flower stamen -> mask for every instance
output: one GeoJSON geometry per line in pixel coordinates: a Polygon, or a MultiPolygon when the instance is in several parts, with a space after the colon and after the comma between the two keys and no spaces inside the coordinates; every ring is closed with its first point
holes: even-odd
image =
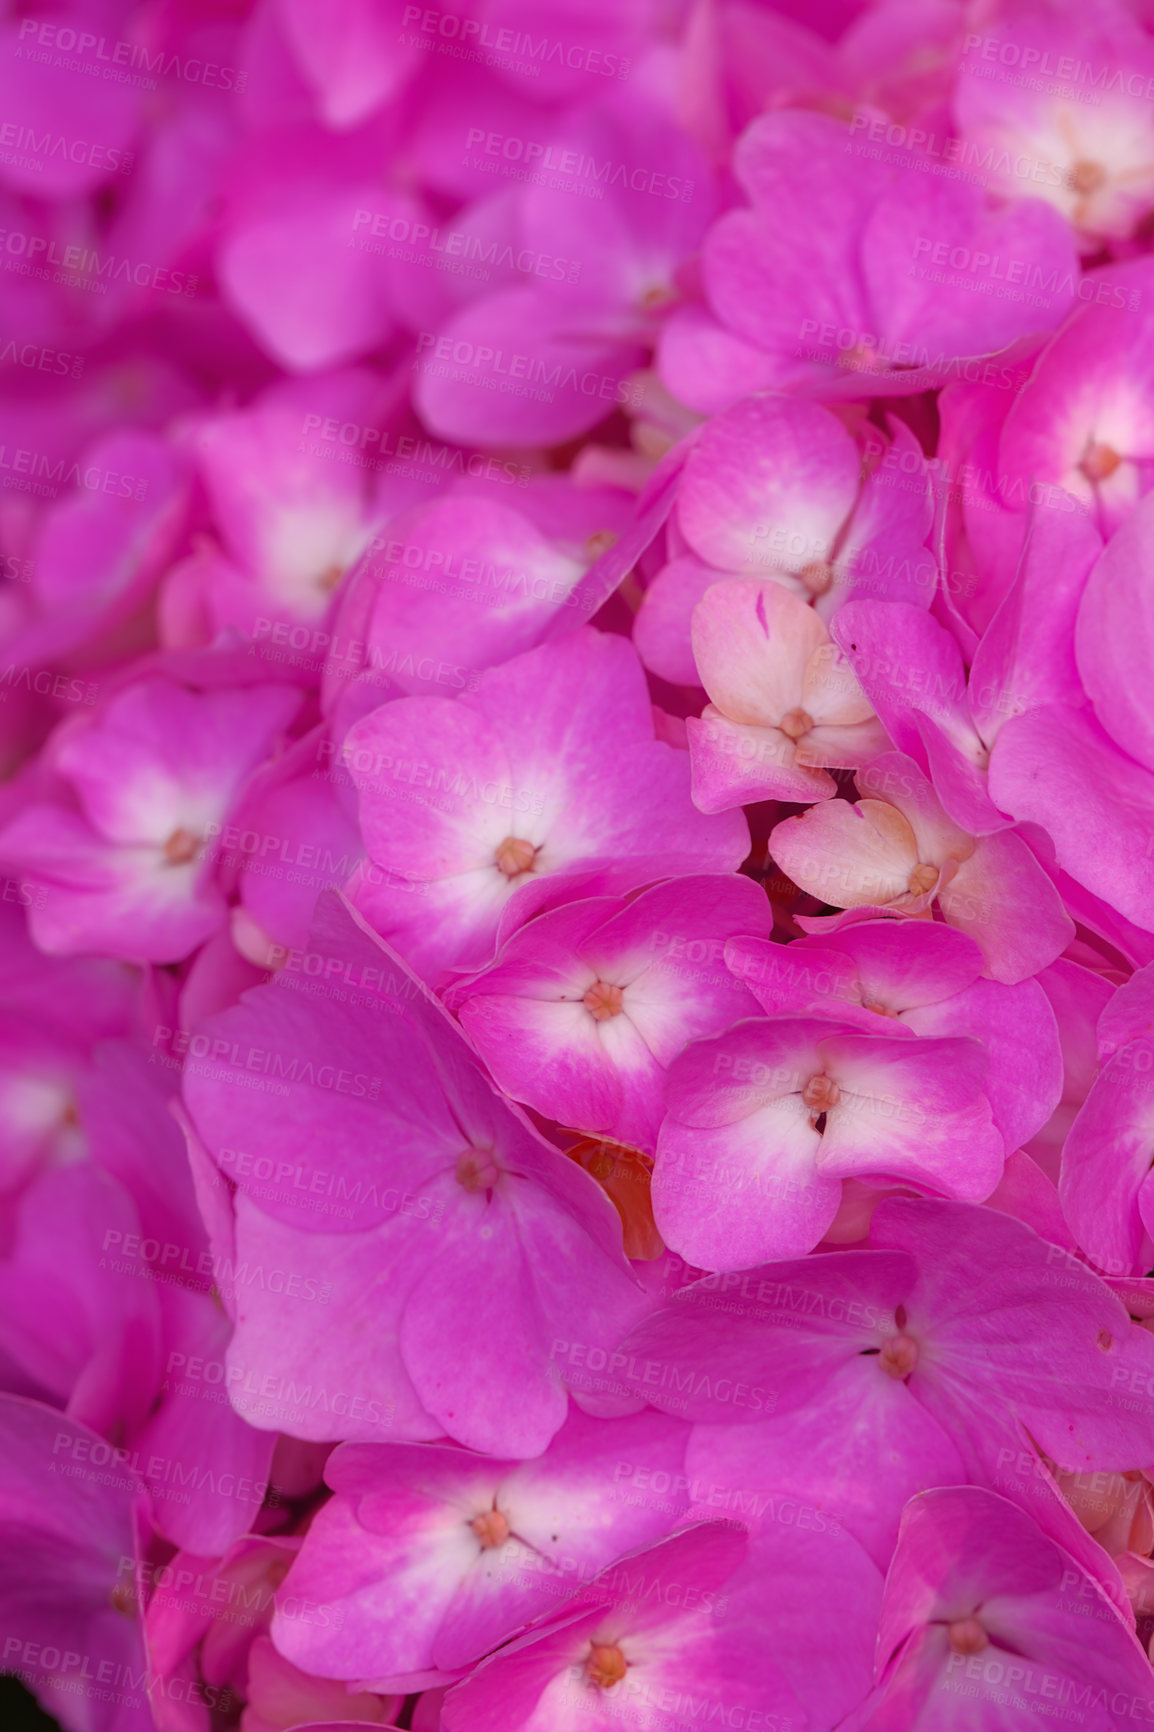
{"type": "Polygon", "coordinates": [[[988,1633],[976,1618],[971,1617],[952,1621],[948,1627],[948,1637],[950,1648],[959,1655],[972,1656],[981,1652],[989,1643],[988,1633]]]}
{"type": "Polygon", "coordinates": [[[501,842],[495,851],[494,858],[498,870],[507,878],[511,880],[522,875],[530,870],[538,849],[526,839],[510,835],[501,842]]]}
{"type": "Polygon", "coordinates": [[[489,1151],[471,1148],[464,1151],[459,1157],[456,1165],[455,1178],[462,1188],[471,1194],[475,1194],[493,1189],[499,1177],[499,1171],[489,1151]]]}
{"type": "Polygon", "coordinates": [[[879,1362],[882,1369],[890,1376],[898,1381],[904,1381],[914,1370],[918,1361],[918,1344],[912,1337],[900,1333],[884,1342],[880,1351],[879,1362]]]}
{"type": "Polygon", "coordinates": [[[625,1677],[628,1664],[619,1645],[592,1644],[586,1664],[586,1672],[591,1682],[603,1689],[607,1689],[618,1683],[625,1677]]]}
{"type": "Polygon", "coordinates": [[[779,724],[780,731],[793,741],[797,741],[809,733],[815,725],[813,718],[804,709],[796,708],[786,712],[779,724]]]}
{"type": "Polygon", "coordinates": [[[930,863],[918,862],[910,872],[907,885],[909,893],[918,895],[930,892],[936,887],[940,876],[939,869],[930,863]]]}
{"type": "Polygon", "coordinates": [[[510,1535],[510,1529],[507,1519],[501,1511],[494,1507],[472,1520],[469,1524],[484,1550],[495,1549],[505,1544],[510,1535]]]}
{"type": "Polygon", "coordinates": [[[594,1019],[599,1022],[606,1021],[621,1014],[623,1007],[623,988],[598,979],[585,993],[582,1001],[594,1019]]]}
{"type": "Polygon", "coordinates": [[[185,827],[178,827],[170,835],[163,848],[164,858],[169,865],[183,865],[192,862],[196,857],[201,845],[201,839],[185,827]]]}
{"type": "Polygon", "coordinates": [[[1078,466],[1089,481],[1096,483],[1109,478],[1121,465],[1123,458],[1114,448],[1104,442],[1090,441],[1078,466]]]}

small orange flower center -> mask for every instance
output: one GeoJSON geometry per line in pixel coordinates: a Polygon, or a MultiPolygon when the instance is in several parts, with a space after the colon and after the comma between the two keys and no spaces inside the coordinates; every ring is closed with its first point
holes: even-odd
{"type": "Polygon", "coordinates": [[[931,864],[918,862],[909,874],[907,890],[914,895],[926,893],[933,890],[937,884],[940,876],[939,869],[931,864]]]}
{"type": "Polygon", "coordinates": [[[619,986],[598,980],[584,993],[582,1001],[594,1019],[600,1023],[621,1014],[623,1006],[623,991],[619,986]]]}
{"type": "Polygon", "coordinates": [[[639,303],[641,310],[648,313],[659,312],[676,303],[680,298],[676,290],[671,286],[660,284],[653,284],[642,292],[639,303]]]}
{"type": "Polygon", "coordinates": [[[164,845],[164,857],[169,865],[181,865],[189,863],[195,859],[200,847],[200,838],[184,827],[178,827],[170,836],[164,845]]]}
{"type": "Polygon", "coordinates": [[[510,1531],[508,1522],[502,1512],[494,1507],[471,1521],[470,1526],[477,1537],[483,1549],[494,1549],[503,1545],[509,1539],[510,1531]]]}
{"type": "Polygon", "coordinates": [[[468,1149],[459,1156],[455,1171],[456,1181],[468,1192],[474,1194],[494,1188],[500,1173],[488,1150],[468,1149]]]}
{"type": "Polygon", "coordinates": [[[838,358],[838,365],[851,371],[859,371],[870,370],[876,366],[878,351],[871,343],[859,342],[842,352],[838,358]]]}
{"type": "Polygon", "coordinates": [[[798,574],[801,582],[811,596],[816,598],[825,595],[833,586],[836,574],[832,565],[823,561],[814,561],[805,565],[798,574]]]}
{"type": "Polygon", "coordinates": [[[989,1636],[980,1622],[974,1617],[952,1621],[948,1627],[948,1637],[950,1648],[959,1655],[971,1656],[980,1653],[989,1643],[989,1636]]]}
{"type": "Polygon", "coordinates": [[[820,1115],[838,1104],[840,1098],[840,1089],[834,1080],[825,1074],[818,1074],[811,1077],[806,1083],[802,1092],[803,1102],[813,1115],[820,1115]]]}
{"type": "Polygon", "coordinates": [[[531,869],[537,850],[535,846],[526,839],[510,835],[501,842],[495,851],[494,859],[499,871],[510,880],[519,876],[531,869]]]}
{"type": "Polygon", "coordinates": [[[602,1689],[606,1689],[620,1682],[625,1676],[627,1669],[627,1661],[618,1645],[592,1644],[586,1664],[586,1671],[590,1681],[602,1689]]]}
{"type": "Polygon", "coordinates": [[[317,582],[322,591],[330,593],[338,586],[344,574],[344,567],[337,563],[331,563],[320,573],[317,582]]]}
{"type": "Polygon", "coordinates": [[[1090,482],[1099,482],[1106,479],[1116,471],[1123,461],[1121,455],[1108,444],[1092,441],[1088,445],[1078,467],[1090,482]]]}
{"type": "Polygon", "coordinates": [[[796,708],[787,712],[782,718],[779,724],[780,731],[793,741],[801,739],[812,730],[815,724],[812,717],[802,709],[796,708]]]}
{"type": "Polygon", "coordinates": [[[877,1015],[896,1018],[897,1014],[882,1002],[875,999],[862,999],[862,1009],[877,1015]]]}
{"type": "Polygon", "coordinates": [[[607,529],[603,529],[595,532],[587,538],[586,547],[589,554],[593,559],[598,558],[616,544],[619,538],[618,533],[607,529]]]}
{"type": "Polygon", "coordinates": [[[132,1584],[128,1582],[118,1582],[112,1589],[109,1596],[110,1603],[116,1612],[131,1619],[136,1613],[136,1598],[132,1584]]]}
{"type": "Polygon", "coordinates": [[[918,1359],[918,1346],[916,1341],[908,1335],[900,1334],[888,1339],[880,1350],[879,1361],[882,1369],[895,1380],[904,1381],[915,1369],[918,1359]]]}
{"type": "Polygon", "coordinates": [[[1092,160],[1080,159],[1074,163],[1069,172],[1069,186],[1080,195],[1085,196],[1096,192],[1106,183],[1107,173],[1102,164],[1092,160]]]}

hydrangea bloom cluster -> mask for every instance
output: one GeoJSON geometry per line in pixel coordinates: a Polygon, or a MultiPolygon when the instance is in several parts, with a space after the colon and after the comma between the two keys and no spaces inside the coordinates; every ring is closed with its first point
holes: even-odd
{"type": "Polygon", "coordinates": [[[1154,7],[1143,0],[402,0],[21,0],[0,30],[0,1671],[68,1732],[828,1732],[1131,1732],[1154,1719],[1154,7]]]}

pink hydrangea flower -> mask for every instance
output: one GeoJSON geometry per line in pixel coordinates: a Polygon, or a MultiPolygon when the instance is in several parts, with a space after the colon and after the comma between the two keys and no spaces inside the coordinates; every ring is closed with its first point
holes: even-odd
{"type": "Polygon", "coordinates": [[[723,409],[749,390],[766,387],[826,398],[912,392],[962,376],[965,358],[990,356],[1030,333],[1055,329],[1071,305],[1079,271],[1068,226],[1036,197],[996,205],[969,181],[944,179],[917,150],[894,151],[894,163],[872,157],[865,114],[850,127],[818,113],[788,110],[761,116],[747,129],[734,154],[734,169],[750,205],[721,216],[707,238],[702,265],[709,315],[695,308],[669,323],[661,349],[662,376],[674,394],[706,413],[723,409]],[[997,254],[1022,259],[1027,280],[1044,288],[1028,304],[983,293],[985,264],[997,254]],[[953,271],[937,268],[936,251],[961,259],[953,271]]]}
{"type": "Polygon", "coordinates": [[[679,268],[699,246],[713,209],[710,167],[672,115],[673,65],[667,56],[646,58],[627,88],[600,93],[574,107],[547,131],[547,161],[573,165],[569,175],[555,177],[566,190],[560,194],[531,180],[517,195],[499,232],[519,258],[548,259],[551,267],[467,305],[437,333],[423,330],[419,337],[415,402],[424,423],[441,437],[487,447],[521,443],[552,445],[590,431],[617,404],[630,402],[628,377],[646,359],[659,332],[661,316],[679,299],[679,268]],[[581,177],[601,171],[610,182],[601,200],[581,196],[581,177]]]}
{"type": "Polygon", "coordinates": [[[925,917],[936,904],[945,920],[973,937],[982,948],[988,974],[1008,983],[1023,980],[1056,958],[1073,935],[1073,926],[1050,879],[1022,837],[1008,830],[975,837],[950,820],[932,786],[913,761],[899,753],[885,753],[856,778],[863,797],[856,805],[842,800],[827,801],[777,825],[770,840],[773,857],[794,882],[826,902],[848,910],[890,911],[910,917],[925,917]]]}
{"type": "Polygon", "coordinates": [[[647,890],[633,900],[595,898],[544,913],[509,939],[490,968],[450,992],[449,1002],[504,1092],[569,1127],[609,1137],[652,1153],[664,1109],[661,1090],[670,1063],[689,1041],[718,1032],[757,1009],[753,997],[725,966],[725,941],[743,933],[768,933],[772,916],[763,892],[747,878],[689,877],[647,890]]]}
{"type": "Polygon", "coordinates": [[[1150,1669],[1142,1649],[1097,1582],[1039,1530],[1028,1514],[986,1490],[962,1487],[922,1492],[907,1505],[883,1603],[875,1693],[844,1724],[853,1732],[901,1727],[913,1732],[964,1725],[979,1732],[1050,1727],[1057,1704],[1064,1704],[1090,1732],[1109,1732],[1147,1698],[1150,1669]]]}
{"type": "Polygon", "coordinates": [[[147,1543],[147,1505],[142,1486],[131,1469],[107,1467],[117,1452],[85,1427],[37,1402],[0,1394],[0,1432],[4,1444],[0,1483],[0,1522],[8,1539],[0,1571],[5,1670],[20,1679],[67,1728],[97,1732],[152,1732],[135,1566],[142,1546],[147,1543]]]}
{"type": "Polygon", "coordinates": [[[771,1258],[803,1254],[821,1241],[837,1214],[846,1177],[878,1178],[976,1202],[988,1197],[1001,1175],[1005,1147],[983,1090],[989,1059],[979,1042],[964,1038],[900,1040],[833,1020],[786,1016],[743,1021],[727,1034],[693,1044],[672,1064],[666,1089],[668,1113],[659,1135],[653,1185],[654,1217],[665,1243],[702,1268],[737,1269],[771,1258]]]}
{"type": "Polygon", "coordinates": [[[193,1122],[234,1196],[223,1198],[220,1228],[234,1264],[291,1270],[281,1291],[237,1281],[226,1386],[234,1407],[255,1426],[313,1439],[426,1440],[448,1434],[473,1448],[506,1455],[538,1455],[564,1421],[568,1398],[551,1343],[576,1331],[601,1344],[646,1306],[622,1253],[620,1221],[598,1185],[536,1132],[518,1109],[493,1089],[459,1029],[403,965],[338,898],[325,897],[301,965],[202,1025],[213,1063],[190,1066],[183,1088],[193,1122]],[[307,990],[311,976],[345,980],[344,999],[320,997],[307,990]],[[268,1084],[258,1092],[239,1082],[257,1064],[268,1084]],[[482,1360],[490,1368],[480,1384],[472,1373],[482,1360]]]}
{"type": "Polygon", "coordinates": [[[1154,831],[1152,390],[1154,0],[684,0],[261,0],[226,6],[62,4],[0,25],[0,1267],[0,1665],[70,1732],[616,1732],[1017,1732],[1069,1720],[1109,1732],[1154,1716],[1154,1116],[1154,831]]]}
{"type": "MultiPolygon", "coordinates": [[[[210,507],[212,528],[203,530],[197,552],[167,573],[160,616],[168,643],[208,642],[229,625],[247,636],[271,636],[275,623],[320,628],[345,573],[359,558],[374,531],[377,506],[369,469],[347,461],[346,452],[364,453],[371,429],[379,435],[383,389],[376,375],[352,368],[303,381],[278,382],[246,409],[204,419],[190,437],[210,507]]],[[[312,657],[320,665],[322,643],[312,657]]]]}
{"type": "Polygon", "coordinates": [[[349,892],[359,908],[420,972],[439,982],[453,968],[474,968],[490,961],[496,946],[534,914],[575,896],[618,894],[681,873],[734,870],[748,850],[748,827],[739,813],[705,817],[691,804],[687,757],[654,737],[653,716],[637,656],[623,639],[585,630],[524,654],[481,676],[474,690],[457,698],[410,698],[380,707],[349,731],[343,757],[358,788],[362,831],[372,867],[354,874],[349,892]]]}
{"type": "Polygon", "coordinates": [[[846,1586],[865,1607],[876,1601],[877,1577],[864,1555],[847,1540],[764,1536],[747,1551],[744,1532],[734,1524],[708,1522],[623,1558],[591,1583],[555,1619],[500,1652],[447,1695],[442,1712],[446,1732],[484,1732],[498,1724],[539,1732],[561,1723],[579,1732],[599,1732],[618,1723],[622,1712],[632,1708],[658,1726],[669,1726],[674,1715],[704,1701],[707,1712],[765,1716],[832,1726],[856,1694],[867,1647],[857,1630],[811,1649],[807,1666],[788,1639],[792,1628],[806,1627],[826,1594],[846,1586]],[[766,1642],[767,1628],[778,1633],[778,1641],[766,1642]]]}
{"type": "Polygon", "coordinates": [[[1082,681],[1075,655],[1075,633],[1086,591],[1102,550],[1100,538],[1088,520],[1075,514],[1072,522],[1053,510],[1036,513],[1012,583],[980,639],[972,645],[968,680],[961,647],[967,640],[965,623],[955,619],[952,632],[926,611],[899,602],[849,601],[833,623],[832,634],[900,752],[909,755],[930,778],[947,815],[977,836],[1010,827],[990,794],[988,770],[998,737],[1007,721],[1052,703],[1081,703],[1082,681]]]}
{"type": "Polygon", "coordinates": [[[694,658],[699,677],[711,700],[700,717],[687,723],[695,805],[714,812],[765,798],[815,801],[837,792],[828,768],[864,768],[891,743],[844,657],[831,641],[816,611],[778,585],[737,581],[713,584],[694,610],[692,630],[694,658]]]}
{"type": "Polygon", "coordinates": [[[965,156],[1002,195],[1018,199],[1024,191],[1051,204],[1071,223],[1083,251],[1093,254],[1102,243],[1127,237],[1154,203],[1154,173],[1149,165],[1154,126],[1144,92],[1154,72],[1154,54],[1148,37],[1124,8],[1109,6],[1098,12],[1052,14],[1019,1],[1003,11],[997,29],[968,38],[952,104],[967,150],[965,156]],[[1071,101],[1062,83],[1065,67],[1080,96],[1071,101]],[[1034,79],[1014,71],[1033,66],[1041,70],[1034,79]]]}
{"type": "Polygon", "coordinates": [[[970,1036],[984,1044],[990,1063],[982,1086],[1009,1153],[1026,1143],[1045,1125],[1059,1103],[1063,1088],[1063,1064],[1058,1022],[1043,983],[1033,979],[1011,985],[983,978],[983,955],[974,940],[942,923],[884,920],[842,924],[835,933],[807,937],[784,946],[753,938],[733,938],[726,944],[726,960],[768,1014],[828,1015],[870,1034],[915,1035],[934,1038],[970,1036]]]}
{"type": "Polygon", "coordinates": [[[1149,410],[1143,383],[1150,365],[1152,275],[1149,260],[1139,259],[1123,264],[1113,264],[1086,277],[1086,298],[1044,348],[1023,391],[1010,405],[997,445],[998,477],[1002,492],[1012,500],[1016,489],[1032,489],[1025,497],[1037,497],[1043,485],[1059,486],[1088,509],[1106,534],[1116,529],[1151,485],[1149,410]]]}
{"type": "Polygon", "coordinates": [[[272,1632],[280,1651],[308,1670],[339,1678],[394,1679],[406,1691],[454,1681],[479,1659],[567,1600],[575,1589],[623,1553],[663,1537],[690,1506],[683,1454],[689,1429],[678,1421],[648,1412],[614,1421],[593,1420],[574,1412],[543,1455],[528,1463],[494,1461],[444,1446],[344,1445],[330,1458],[325,1475],[335,1494],[314,1523],[284,1585],[272,1632]],[[626,1504],[614,1492],[614,1475],[623,1460],[680,1487],[669,1509],[626,1504]],[[302,1601],[329,1609],[324,1624],[293,1615],[302,1601]]]}
{"type": "Polygon", "coordinates": [[[648,584],[634,627],[634,640],[645,664],[664,678],[684,684],[700,684],[691,650],[691,616],[709,587],[728,575],[771,579],[816,608],[827,623],[839,606],[856,593],[928,606],[937,581],[937,566],[926,544],[932,521],[931,486],[925,460],[908,427],[894,419],[886,441],[873,424],[806,402],[763,392],[728,409],[703,427],[687,455],[679,482],[670,561],[648,584]]]}
{"type": "Polygon", "coordinates": [[[248,779],[292,721],[301,703],[297,691],[277,686],[195,692],[156,675],[126,687],[83,725],[67,727],[56,742],[54,799],[30,805],[0,833],[0,852],[11,870],[22,872],[43,891],[29,922],[38,944],[55,954],[100,953],[159,961],[178,961],[212,934],[224,918],[225,904],[212,872],[211,844],[248,779]]]}
{"type": "Polygon", "coordinates": [[[1147,1271],[1154,1244],[1154,1189],[1150,1177],[1150,1150],[1154,1119],[1147,1073],[1154,1064],[1154,1000],[1150,995],[1154,966],[1148,965],[1115,992],[1103,1008],[1097,1024],[1098,1070],[1062,1147],[1060,1188],[1065,1214],[1078,1244],[1099,1268],[1116,1276],[1147,1271]]]}
{"type": "Polygon", "coordinates": [[[1107,1470],[1146,1459],[1151,1396],[1111,1400],[1110,1389],[1145,1390],[1152,1347],[1119,1298],[1082,1263],[1007,1215],[956,1202],[889,1198],[872,1216],[870,1246],[707,1279],[687,1287],[622,1343],[622,1378],[656,1407],[697,1424],[686,1467],[726,1487],[785,1492],[843,1522],[883,1564],[890,1556],[902,1506],[923,1485],[976,1483],[1016,1500],[1094,1575],[1121,1595],[1117,1570],[1072,1514],[1037,1452],[1069,1471],[1107,1470]],[[1049,1348],[1037,1351],[1042,1330],[1049,1348]]]}

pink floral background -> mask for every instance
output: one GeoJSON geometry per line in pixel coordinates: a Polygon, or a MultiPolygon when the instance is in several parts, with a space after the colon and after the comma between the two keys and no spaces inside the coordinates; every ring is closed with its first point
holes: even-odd
{"type": "Polygon", "coordinates": [[[813,1732],[1127,1732],[1154,1721],[1154,5],[1117,0],[13,0],[0,23],[0,1697],[5,1724],[80,1732],[813,1732]]]}

